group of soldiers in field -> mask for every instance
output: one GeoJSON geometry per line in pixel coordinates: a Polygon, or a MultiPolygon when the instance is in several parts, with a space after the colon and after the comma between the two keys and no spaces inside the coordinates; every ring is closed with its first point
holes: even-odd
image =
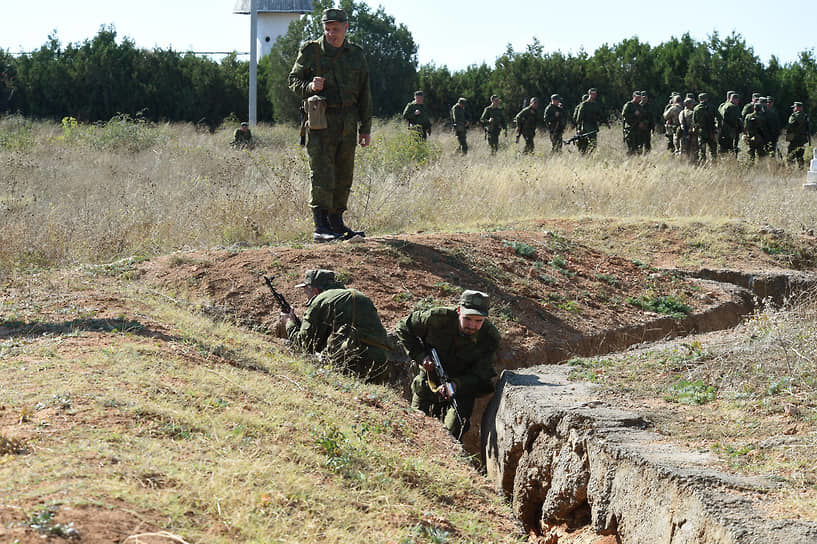
{"type": "MultiPolygon", "coordinates": [[[[668,151],[699,164],[715,159],[720,153],[737,155],[742,136],[750,158],[783,156],[778,143],[785,127],[788,142],[787,161],[803,167],[805,145],[809,142],[810,124],[801,102],[794,102],[787,124],[782,124],[773,97],[754,93],[751,102],[741,107],[741,93],[729,90],[726,100],[716,107],[708,93],[682,95],[673,91],[660,119],[649,106],[647,91],[634,91],[631,99],[621,109],[622,136],[629,155],[650,153],[653,134],[662,123],[668,151]]],[[[609,122],[598,101],[598,89],[590,88],[572,114],[566,111],[560,95],[553,94],[548,105],[541,111],[538,98],[532,96],[513,119],[516,129],[516,140],[524,139],[523,153],[533,153],[537,126],[542,122],[548,132],[553,153],[560,151],[565,141],[563,137],[569,123],[577,132],[567,143],[575,143],[583,154],[596,148],[599,126],[609,122]]],[[[507,137],[508,121],[498,95],[492,95],[479,120],[492,154],[499,149],[499,136],[503,131],[507,137]]],[[[416,91],[414,100],[404,108],[403,117],[424,140],[430,132],[432,123],[423,103],[423,91],[416,91]]],[[[461,153],[468,153],[467,130],[471,124],[466,108],[467,100],[461,97],[451,109],[450,120],[461,153]]]]}

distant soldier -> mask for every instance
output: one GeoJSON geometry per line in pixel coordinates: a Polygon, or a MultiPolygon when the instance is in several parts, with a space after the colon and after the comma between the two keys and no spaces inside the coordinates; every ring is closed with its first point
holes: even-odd
{"type": "Polygon", "coordinates": [[[523,153],[532,153],[534,150],[534,140],[536,127],[538,119],[538,98],[531,97],[528,106],[524,108],[516,114],[514,121],[517,127],[518,134],[521,134],[525,141],[525,145],[523,153]]]}
{"type": "Polygon", "coordinates": [[[641,105],[641,95],[640,91],[633,91],[631,100],[625,103],[622,109],[623,138],[627,146],[627,153],[630,155],[636,154],[640,152],[640,132],[639,127],[643,119],[644,111],[641,105]]]}
{"type": "Polygon", "coordinates": [[[544,109],[544,123],[549,132],[553,152],[557,152],[561,150],[563,142],[563,134],[567,124],[567,114],[562,104],[562,97],[556,93],[551,96],[551,103],[544,109]]]}
{"type": "Polygon", "coordinates": [[[465,107],[467,101],[464,97],[460,97],[454,106],[452,106],[450,115],[453,128],[458,141],[458,150],[463,154],[467,154],[468,149],[467,140],[467,130],[470,124],[465,107]]]}
{"type": "Polygon", "coordinates": [[[766,115],[769,139],[767,143],[767,149],[770,156],[774,157],[778,156],[778,143],[782,130],[782,124],[777,110],[775,106],[775,98],[772,96],[766,96],[766,115]]]}
{"type": "Polygon", "coordinates": [[[500,344],[500,333],[488,319],[489,307],[488,294],[478,291],[467,290],[462,293],[457,308],[437,307],[426,310],[416,310],[398,323],[395,333],[411,359],[422,366],[412,382],[412,407],[442,420],[452,435],[458,438],[466,431],[476,398],[494,392],[493,379],[496,375],[494,360],[500,344]],[[431,353],[432,347],[436,350],[446,373],[452,381],[453,393],[464,421],[462,426],[450,402],[449,392],[436,373],[431,353]]]}
{"type": "Polygon", "coordinates": [[[706,151],[709,147],[709,152],[710,160],[714,161],[717,157],[717,135],[719,128],[722,123],[722,118],[710,101],[710,97],[708,93],[699,93],[699,104],[693,109],[693,124],[698,146],[698,163],[703,164],[706,160],[706,151]]]}
{"type": "Polygon", "coordinates": [[[581,105],[588,99],[589,95],[587,94],[583,94],[579,104],[576,105],[573,111],[571,119],[574,127],[576,127],[578,123],[578,115],[581,105]]]}
{"type": "Polygon", "coordinates": [[[496,153],[499,146],[499,133],[504,130],[507,137],[507,123],[503,108],[500,105],[500,99],[498,95],[492,95],[490,98],[491,103],[485,107],[480,118],[480,122],[485,130],[489,146],[491,153],[496,153]]]}
{"type": "Polygon", "coordinates": [[[344,370],[349,370],[366,380],[381,381],[387,378],[388,362],[391,350],[387,334],[371,300],[356,289],[346,288],[336,281],[333,270],[306,270],[304,282],[295,287],[303,288],[308,300],[301,325],[297,327],[294,309],[287,313],[282,313],[280,320],[292,345],[308,353],[319,354],[322,359],[344,370]]]}
{"type": "Polygon", "coordinates": [[[667,140],[667,150],[672,153],[677,153],[678,151],[675,146],[675,136],[678,126],[678,115],[683,108],[680,93],[674,91],[670,96],[667,104],[664,109],[662,115],[664,122],[664,133],[667,140]]]}
{"type": "Polygon", "coordinates": [[[678,145],[681,155],[685,156],[691,163],[697,161],[697,142],[694,132],[694,108],[696,104],[695,100],[689,96],[684,99],[684,108],[679,115],[679,127],[677,135],[679,141],[678,145]]]}
{"type": "Polygon", "coordinates": [[[800,168],[804,168],[804,159],[805,145],[808,143],[810,135],[810,128],[809,117],[803,110],[803,103],[798,101],[793,103],[793,111],[788,120],[786,131],[786,139],[789,143],[787,154],[787,162],[792,165],[796,161],[800,168]]]}
{"type": "Polygon", "coordinates": [[[587,94],[588,98],[580,105],[576,116],[577,128],[577,134],[586,134],[586,136],[577,140],[577,147],[583,153],[591,152],[597,147],[597,137],[600,123],[605,123],[609,125],[604,117],[601,106],[597,100],[598,92],[597,88],[590,88],[587,94]]]}
{"type": "Polygon", "coordinates": [[[640,101],[643,114],[639,126],[639,143],[645,154],[651,152],[651,141],[655,126],[655,121],[653,113],[649,104],[649,100],[648,91],[642,90],[640,94],[640,101]]]}
{"type": "Polygon", "coordinates": [[[238,148],[249,148],[253,147],[252,136],[251,131],[247,122],[242,122],[239,128],[235,129],[233,136],[232,146],[238,148]]]}
{"type": "Polygon", "coordinates": [[[746,104],[741,111],[741,118],[745,120],[746,116],[754,112],[754,106],[762,95],[758,92],[753,92],[751,96],[751,101],[746,104]]]}
{"type": "Polygon", "coordinates": [[[739,104],[741,96],[737,91],[730,91],[727,95],[727,100],[718,107],[723,120],[722,129],[719,137],[720,153],[724,154],[730,152],[737,155],[738,151],[738,142],[739,136],[743,131],[743,120],[740,114],[740,109],[739,104]]]}
{"type": "Polygon", "coordinates": [[[403,118],[409,123],[409,128],[417,134],[424,141],[431,132],[432,124],[424,103],[424,92],[419,90],[414,92],[414,100],[406,105],[403,111],[403,118]]]}
{"type": "Polygon", "coordinates": [[[680,126],[679,116],[683,109],[681,94],[676,94],[671,97],[670,102],[665,109],[663,113],[665,134],[669,141],[668,146],[668,150],[675,154],[680,154],[681,150],[680,143],[680,139],[676,137],[680,126]]]}
{"type": "Polygon", "coordinates": [[[754,160],[756,156],[761,157],[767,156],[768,130],[763,110],[764,106],[759,100],[753,105],[753,112],[747,115],[744,120],[744,133],[750,159],[754,160]]]}

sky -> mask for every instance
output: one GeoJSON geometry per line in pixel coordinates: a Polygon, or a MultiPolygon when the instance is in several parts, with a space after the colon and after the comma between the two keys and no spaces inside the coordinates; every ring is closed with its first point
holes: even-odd
{"type": "MultiPolygon", "coordinates": [[[[546,52],[576,53],[582,49],[591,54],[604,43],[612,45],[634,36],[654,46],[688,32],[694,40],[704,41],[716,30],[722,37],[738,32],[764,64],[774,55],[783,63],[796,61],[800,52],[817,48],[817,17],[814,0],[742,1],[687,2],[688,10],[669,11],[666,6],[680,6],[681,2],[626,3],[607,0],[583,0],[574,4],[568,2],[505,0],[364,0],[374,9],[380,6],[399,23],[406,25],[417,43],[419,64],[434,64],[460,70],[472,64],[494,63],[510,43],[516,51],[522,51],[537,37],[546,52]]],[[[36,0],[32,1],[0,0],[0,49],[15,53],[40,48],[55,29],[62,44],[81,42],[94,36],[102,25],[114,25],[119,38],[130,37],[139,48],[172,48],[178,51],[249,51],[249,15],[232,14],[234,0],[36,0]]]]}

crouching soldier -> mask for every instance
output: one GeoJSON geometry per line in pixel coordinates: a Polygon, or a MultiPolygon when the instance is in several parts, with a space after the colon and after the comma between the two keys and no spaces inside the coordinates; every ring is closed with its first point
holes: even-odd
{"type": "Polygon", "coordinates": [[[500,344],[500,335],[495,326],[488,321],[489,298],[486,293],[466,289],[462,294],[457,308],[438,307],[427,310],[416,310],[398,323],[396,334],[410,358],[420,365],[420,370],[412,382],[412,407],[442,420],[452,435],[459,439],[468,428],[476,397],[494,393],[494,358],[500,344]],[[432,356],[432,347],[436,350],[443,368],[449,379],[448,384],[442,383],[432,356]],[[458,415],[452,397],[460,411],[458,415]]]}
{"type": "Polygon", "coordinates": [[[302,321],[299,328],[294,310],[281,314],[281,323],[285,325],[286,335],[293,346],[308,353],[319,354],[321,360],[344,370],[349,370],[365,380],[383,382],[388,376],[388,363],[390,352],[388,337],[372,301],[356,289],[346,288],[336,281],[334,272],[330,270],[306,270],[304,282],[295,286],[303,288],[308,300],[302,321]]]}

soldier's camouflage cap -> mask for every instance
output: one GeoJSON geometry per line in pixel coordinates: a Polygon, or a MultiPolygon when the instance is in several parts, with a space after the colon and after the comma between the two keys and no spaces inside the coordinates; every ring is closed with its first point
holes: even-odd
{"type": "Polygon", "coordinates": [[[249,126],[247,122],[244,122],[240,123],[241,128],[242,127],[246,127],[249,126]]]}
{"type": "Polygon", "coordinates": [[[753,92],[752,95],[752,99],[756,99],[760,98],[761,94],[758,92],[753,92]]]}
{"type": "Polygon", "coordinates": [[[757,100],[760,104],[766,104],[767,102],[767,97],[763,96],[759,96],[757,100]]]}
{"type": "Polygon", "coordinates": [[[348,20],[345,10],[335,8],[325,9],[322,16],[322,23],[333,22],[348,22],[348,20]]]}
{"type": "Polygon", "coordinates": [[[494,94],[490,96],[490,100],[492,101],[497,100],[500,98],[498,95],[494,94]]]}
{"type": "Polygon", "coordinates": [[[336,281],[334,271],[323,269],[310,269],[305,272],[305,278],[303,283],[296,285],[298,288],[307,286],[324,290],[334,287],[338,285],[336,281]]]}
{"type": "Polygon", "coordinates": [[[534,96],[532,97],[530,97],[529,103],[537,102],[538,104],[538,98],[534,96]]]}
{"type": "Polygon", "coordinates": [[[775,98],[772,96],[770,95],[766,97],[767,102],[775,102],[775,98]]]}
{"type": "Polygon", "coordinates": [[[694,100],[695,98],[695,94],[691,92],[687,92],[689,93],[686,93],[685,98],[690,98],[694,100]]]}
{"type": "Polygon", "coordinates": [[[461,295],[459,302],[460,311],[461,315],[479,315],[484,317],[488,316],[490,306],[489,295],[486,293],[480,291],[470,290],[465,290],[461,295]]]}
{"type": "Polygon", "coordinates": [[[557,100],[561,101],[562,99],[562,97],[558,94],[554,94],[550,96],[551,100],[557,100]]]}
{"type": "Polygon", "coordinates": [[[803,103],[799,101],[795,101],[794,103],[793,101],[792,107],[803,107],[803,103]]]}
{"type": "Polygon", "coordinates": [[[690,97],[686,97],[683,102],[685,106],[686,105],[690,105],[695,104],[695,102],[694,98],[690,97]]]}
{"type": "Polygon", "coordinates": [[[641,96],[641,91],[640,91],[637,90],[632,92],[632,96],[641,96]]]}
{"type": "Polygon", "coordinates": [[[699,101],[704,101],[709,99],[709,94],[705,92],[701,92],[703,93],[699,93],[698,98],[699,101]]]}
{"type": "Polygon", "coordinates": [[[589,88],[587,92],[588,95],[594,93],[598,93],[598,89],[596,88],[589,88]]]}
{"type": "Polygon", "coordinates": [[[422,90],[418,90],[414,92],[414,96],[424,96],[424,94],[422,90]]]}
{"type": "Polygon", "coordinates": [[[648,97],[649,93],[647,92],[649,91],[643,90],[639,92],[641,92],[641,96],[646,97],[648,97]]]}
{"type": "Polygon", "coordinates": [[[732,91],[730,97],[736,97],[740,99],[742,97],[741,93],[736,91],[732,91]]]}
{"type": "Polygon", "coordinates": [[[458,99],[458,103],[463,103],[467,102],[467,99],[465,97],[461,97],[458,99]]]}

